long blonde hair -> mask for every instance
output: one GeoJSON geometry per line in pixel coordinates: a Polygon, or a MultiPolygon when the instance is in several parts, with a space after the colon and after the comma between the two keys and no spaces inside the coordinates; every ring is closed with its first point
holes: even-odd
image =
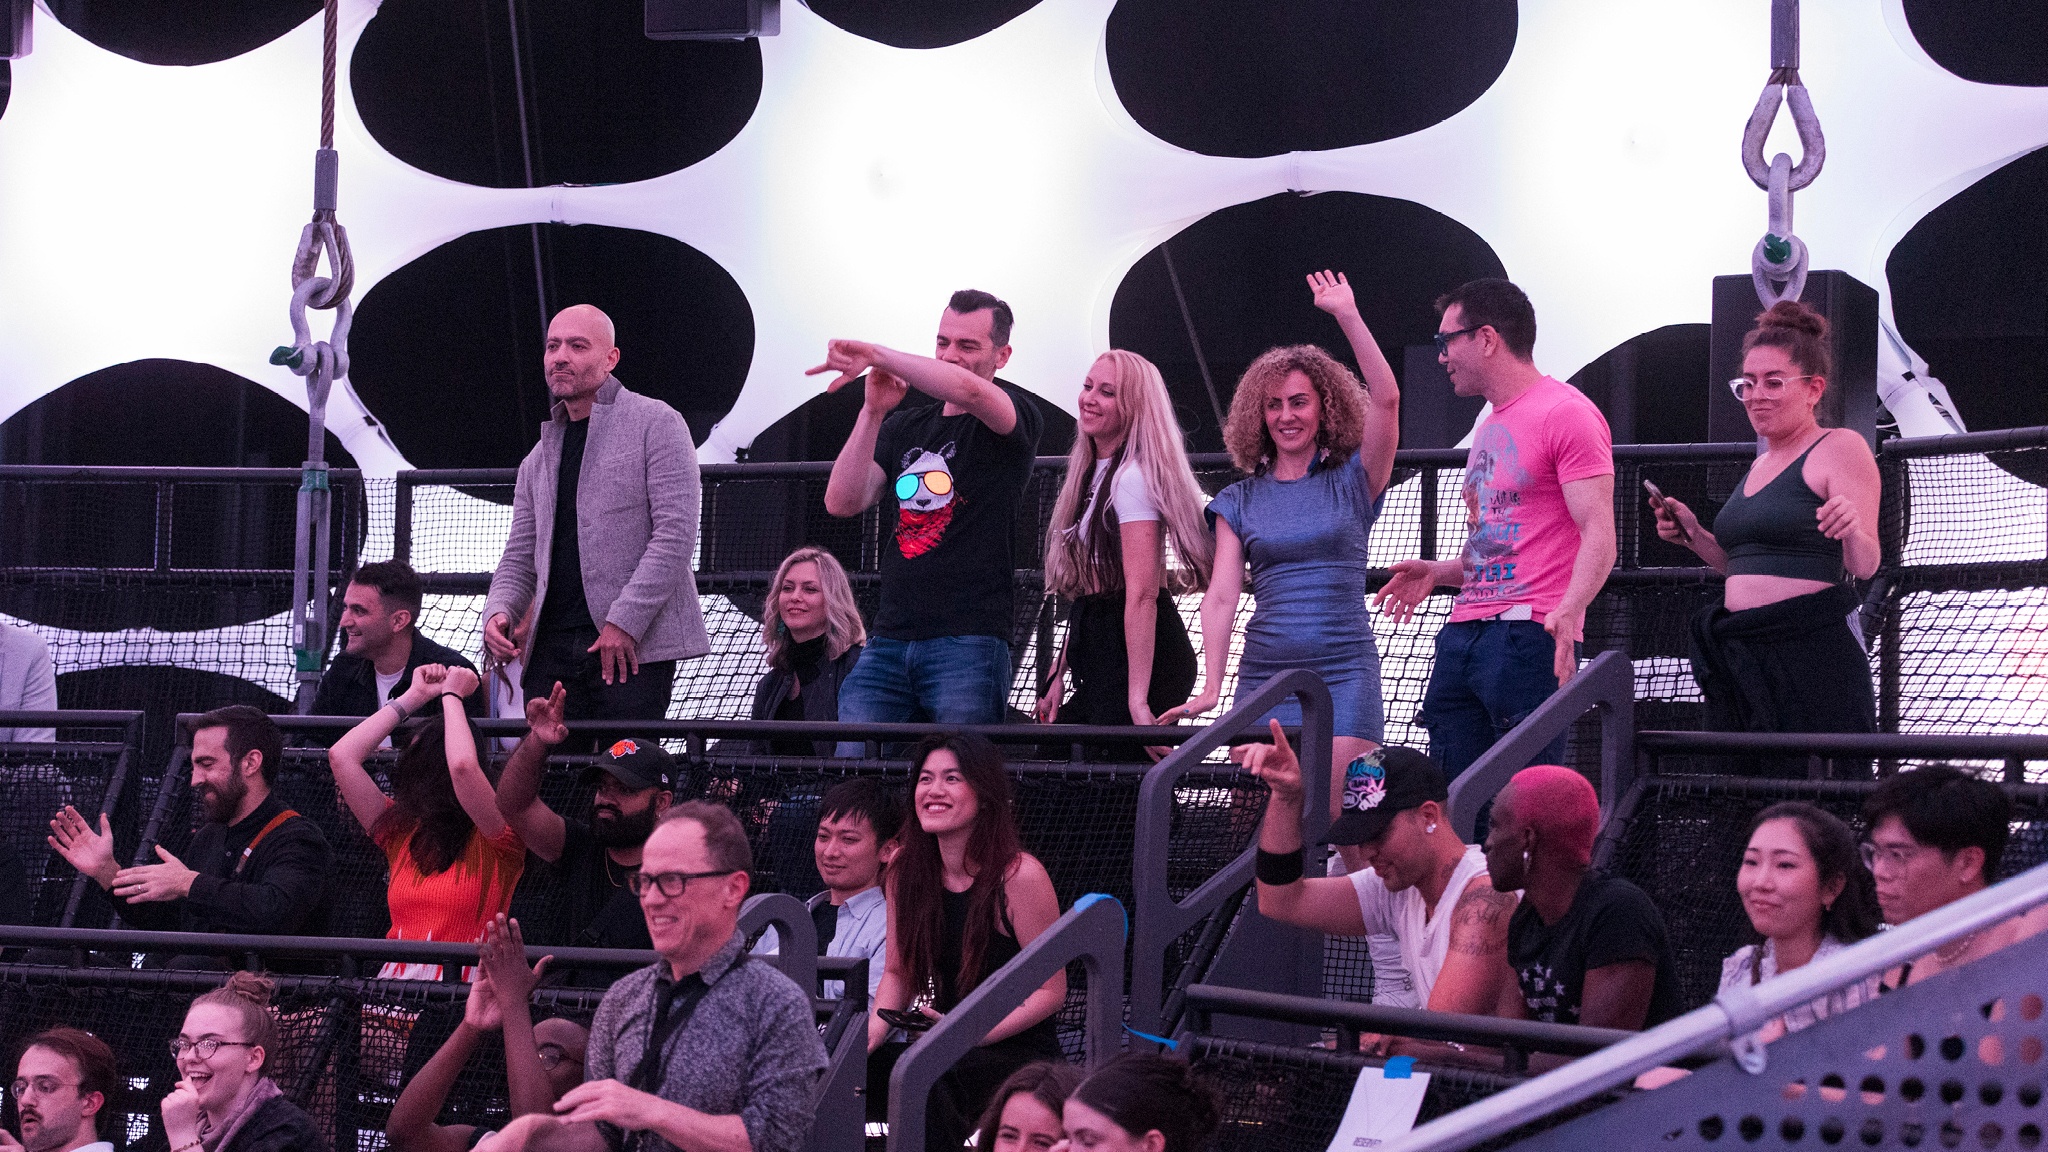
{"type": "Polygon", "coordinates": [[[1224,443],[1235,465],[1242,471],[1253,475],[1278,456],[1265,420],[1265,405],[1271,390],[1297,369],[1309,379],[1321,403],[1316,442],[1336,460],[1348,458],[1362,443],[1366,417],[1364,388],[1353,372],[1315,345],[1278,346],[1262,354],[1246,369],[1234,393],[1224,429],[1224,443]]]}
{"type": "Polygon", "coordinates": [[[821,547],[806,545],[794,551],[781,562],[769,588],[762,612],[763,642],[769,665],[779,667],[786,651],[793,643],[782,623],[779,608],[779,590],[790,569],[799,563],[810,562],[816,565],[825,601],[827,625],[827,658],[836,659],[849,649],[865,642],[866,633],[847,575],[836,557],[821,547]]]}
{"type": "Polygon", "coordinates": [[[1048,590],[1070,597],[1122,587],[1123,577],[1120,543],[1111,532],[1114,473],[1127,459],[1139,472],[1157,505],[1177,563],[1166,571],[1166,588],[1173,593],[1206,588],[1213,566],[1214,544],[1204,518],[1205,496],[1194,477],[1163,378],[1155,365],[1134,352],[1112,349],[1097,359],[1111,363],[1117,403],[1128,420],[1123,444],[1107,459],[1098,462],[1094,440],[1084,433],[1076,435],[1048,534],[1045,577],[1048,590]],[[1099,467],[1108,472],[1089,522],[1078,525],[1099,467]]]}

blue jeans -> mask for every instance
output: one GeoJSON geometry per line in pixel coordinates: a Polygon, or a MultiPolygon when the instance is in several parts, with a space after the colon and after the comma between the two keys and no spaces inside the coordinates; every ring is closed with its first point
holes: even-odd
{"type": "MultiPolygon", "coordinates": [[[[1453,780],[1556,691],[1555,641],[1539,622],[1491,619],[1447,623],[1436,636],[1434,665],[1418,721],[1430,734],[1430,754],[1438,761],[1447,780],[1453,780]]],[[[1561,763],[1567,751],[1567,735],[1561,734],[1530,763],[1561,763]]]]}
{"type": "MultiPolygon", "coordinates": [[[[1006,719],[1012,662],[1008,642],[994,636],[970,635],[907,641],[871,637],[855,666],[838,690],[838,717],[843,722],[878,723],[921,722],[954,725],[1000,724],[1006,719]]],[[[842,742],[837,752],[843,756],[859,756],[863,750],[860,742],[842,742]]]]}

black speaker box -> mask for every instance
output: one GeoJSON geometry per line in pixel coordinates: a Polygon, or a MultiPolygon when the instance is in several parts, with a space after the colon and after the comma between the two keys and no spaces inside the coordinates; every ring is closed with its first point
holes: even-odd
{"type": "Polygon", "coordinates": [[[739,40],[779,34],[779,0],[644,0],[644,33],[647,38],[659,40],[739,40]]]}
{"type": "MultiPolygon", "coordinates": [[[[1822,314],[1829,323],[1833,372],[1816,414],[1822,426],[1853,428],[1875,447],[1877,400],[1878,293],[1839,269],[1810,271],[1800,300],[1822,314]]],[[[1708,422],[1709,437],[1716,442],[1750,441],[1756,438],[1742,404],[1726,383],[1741,375],[1741,343],[1762,310],[1750,275],[1716,276],[1713,283],[1708,422]]]]}

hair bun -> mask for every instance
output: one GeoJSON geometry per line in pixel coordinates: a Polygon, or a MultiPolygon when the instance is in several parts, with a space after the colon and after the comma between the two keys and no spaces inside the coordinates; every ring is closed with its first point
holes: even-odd
{"type": "Polygon", "coordinates": [[[271,1004],[276,985],[274,981],[247,971],[233,972],[223,986],[222,991],[247,1000],[259,1007],[266,1008],[271,1004]]]}
{"type": "Polygon", "coordinates": [[[1756,319],[1756,328],[1765,330],[1774,329],[1802,332],[1822,340],[1827,338],[1829,327],[1827,320],[1816,310],[1800,301],[1786,300],[1773,305],[1756,319]]]}

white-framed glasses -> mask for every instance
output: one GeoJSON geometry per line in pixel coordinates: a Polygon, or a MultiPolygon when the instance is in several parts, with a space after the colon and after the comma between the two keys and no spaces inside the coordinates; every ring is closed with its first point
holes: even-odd
{"type": "Polygon", "coordinates": [[[1813,374],[1789,376],[1768,375],[1754,381],[1743,378],[1737,378],[1729,381],[1728,385],[1738,400],[1746,400],[1753,390],[1767,397],[1776,397],[1790,382],[1818,378],[1813,374]]]}

